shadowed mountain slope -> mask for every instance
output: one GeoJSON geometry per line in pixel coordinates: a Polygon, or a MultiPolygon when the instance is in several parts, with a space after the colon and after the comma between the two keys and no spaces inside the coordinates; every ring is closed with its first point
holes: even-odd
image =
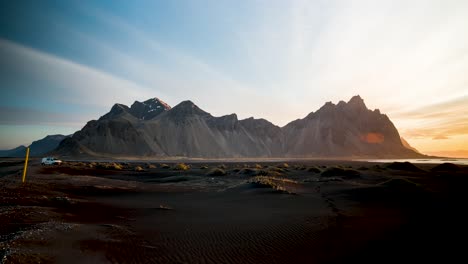
{"type": "Polygon", "coordinates": [[[213,158],[262,157],[418,157],[422,155],[403,145],[397,130],[386,115],[381,114],[379,110],[370,111],[359,96],[355,96],[348,103],[341,101],[336,105],[327,103],[315,113],[311,113],[306,117],[292,122],[281,128],[263,119],[248,118],[240,121],[235,114],[215,117],[201,109],[191,101],[184,101],[172,108],[158,98],[150,99],[142,103],[136,102],[130,107],[120,104],[115,104],[110,111],[99,119],[90,121],[69,139],[64,140],[56,150],[58,154],[75,156],[83,155],[113,157],[112,156],[213,158]]]}

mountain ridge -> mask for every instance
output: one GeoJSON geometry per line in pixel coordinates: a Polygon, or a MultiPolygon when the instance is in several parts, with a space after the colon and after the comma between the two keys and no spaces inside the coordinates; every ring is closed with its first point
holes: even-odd
{"type": "MultiPolygon", "coordinates": [[[[58,147],[61,141],[69,136],[58,134],[48,135],[41,139],[34,141],[29,145],[30,151],[30,156],[33,157],[40,156],[48,153],[52,151],[58,147]]],[[[0,157],[25,157],[27,147],[22,145],[13,149],[7,150],[0,150],[0,157]]]]}
{"type": "Polygon", "coordinates": [[[141,102],[135,101],[131,107],[116,103],[108,113],[97,120],[90,121],[70,138],[62,141],[55,152],[62,155],[83,155],[108,157],[125,156],[148,157],[227,158],[266,158],[363,157],[383,158],[396,157],[422,157],[423,155],[405,147],[397,130],[389,118],[377,109],[369,110],[360,96],[354,96],[347,102],[341,101],[336,105],[331,102],[326,103],[316,111],[309,113],[306,117],[292,121],[281,128],[265,119],[248,118],[239,120],[236,114],[215,117],[200,108],[189,99],[171,107],[159,99],[154,98],[141,102]]]}

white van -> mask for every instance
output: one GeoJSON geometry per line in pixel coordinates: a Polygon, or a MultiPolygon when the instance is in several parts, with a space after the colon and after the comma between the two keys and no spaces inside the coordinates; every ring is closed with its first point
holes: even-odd
{"type": "Polygon", "coordinates": [[[55,157],[46,157],[42,158],[41,164],[44,165],[61,165],[62,161],[54,158],[55,157]]]}

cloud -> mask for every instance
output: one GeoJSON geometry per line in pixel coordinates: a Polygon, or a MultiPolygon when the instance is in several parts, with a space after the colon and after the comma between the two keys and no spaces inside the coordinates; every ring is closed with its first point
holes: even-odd
{"type": "Polygon", "coordinates": [[[157,87],[165,94],[157,96],[174,104],[184,100],[190,99],[212,114],[221,115],[236,113],[241,118],[246,118],[251,116],[262,117],[278,123],[285,123],[290,121],[290,114],[280,110],[275,105],[281,105],[286,109],[295,109],[295,102],[284,101],[282,97],[277,97],[270,93],[266,94],[257,87],[233,78],[231,74],[223,72],[217,67],[209,64],[204,60],[191,54],[160,41],[153,35],[147,33],[132,25],[123,19],[108,12],[95,8],[82,6],[83,11],[131,39],[139,44],[148,54],[147,58],[136,57],[130,56],[112,46],[112,44],[88,35],[80,33],[81,37],[87,40],[86,43],[92,43],[101,50],[108,53],[116,65],[119,65],[120,70],[125,73],[131,73],[133,79],[149,87],[157,87]],[[165,57],[166,64],[160,64],[153,58],[158,56],[165,57]],[[269,100],[263,100],[266,96],[269,100]]]}
{"type": "Polygon", "coordinates": [[[396,123],[401,130],[401,134],[409,138],[422,138],[445,139],[460,135],[468,135],[468,95],[464,95],[436,103],[429,103],[421,107],[414,108],[410,110],[395,112],[391,114],[392,120],[396,123]]]}
{"type": "Polygon", "coordinates": [[[20,94],[23,92],[32,92],[42,96],[46,95],[50,96],[50,100],[56,100],[73,104],[97,106],[110,106],[116,102],[130,103],[132,98],[138,98],[145,94],[148,99],[154,93],[151,89],[137,84],[133,82],[111,75],[103,71],[99,70],[83,65],[49,54],[23,46],[13,42],[0,38],[0,53],[2,56],[0,63],[2,78],[7,70],[15,78],[21,79],[20,81],[25,82],[25,79],[31,81],[27,84],[17,83],[13,80],[10,89],[15,89],[15,94],[20,94]]]}
{"type": "MultiPolygon", "coordinates": [[[[378,108],[392,116],[399,110],[409,111],[412,107],[421,108],[436,102],[466,95],[468,60],[468,38],[464,33],[468,20],[465,14],[468,9],[467,2],[412,1],[290,1],[288,6],[281,2],[270,1],[260,8],[257,21],[248,28],[238,28],[235,35],[246,54],[245,63],[255,65],[254,70],[263,81],[254,88],[267,87],[270,96],[281,94],[285,101],[293,101],[295,106],[288,110],[291,116],[304,116],[309,112],[316,109],[326,101],[338,101],[356,94],[363,96],[371,108],[378,108]]],[[[404,128],[408,122],[402,122],[398,127],[404,128]]]]}
{"type": "Polygon", "coordinates": [[[80,113],[75,114],[67,113],[55,112],[33,109],[22,108],[14,107],[4,107],[0,106],[0,111],[3,115],[0,115],[0,125],[11,125],[15,126],[28,125],[48,125],[53,126],[57,125],[78,128],[80,128],[88,121],[95,118],[95,117],[89,115],[85,115],[80,113]]]}
{"type": "Polygon", "coordinates": [[[429,151],[425,154],[432,155],[442,157],[462,158],[468,158],[468,150],[455,150],[451,151],[429,151]]]}

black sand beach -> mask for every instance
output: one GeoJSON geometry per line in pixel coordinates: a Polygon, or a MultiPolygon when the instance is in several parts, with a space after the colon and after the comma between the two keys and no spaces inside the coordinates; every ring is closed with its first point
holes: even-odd
{"type": "Polygon", "coordinates": [[[450,165],[395,163],[390,164],[346,161],[238,162],[197,162],[184,164],[135,162],[66,162],[61,166],[42,167],[37,159],[31,161],[26,183],[21,183],[22,160],[4,159],[0,164],[0,254],[4,263],[341,263],[345,262],[380,263],[438,261],[449,262],[464,256],[463,244],[457,241],[466,237],[466,217],[464,212],[468,171],[466,166],[450,165]]]}

